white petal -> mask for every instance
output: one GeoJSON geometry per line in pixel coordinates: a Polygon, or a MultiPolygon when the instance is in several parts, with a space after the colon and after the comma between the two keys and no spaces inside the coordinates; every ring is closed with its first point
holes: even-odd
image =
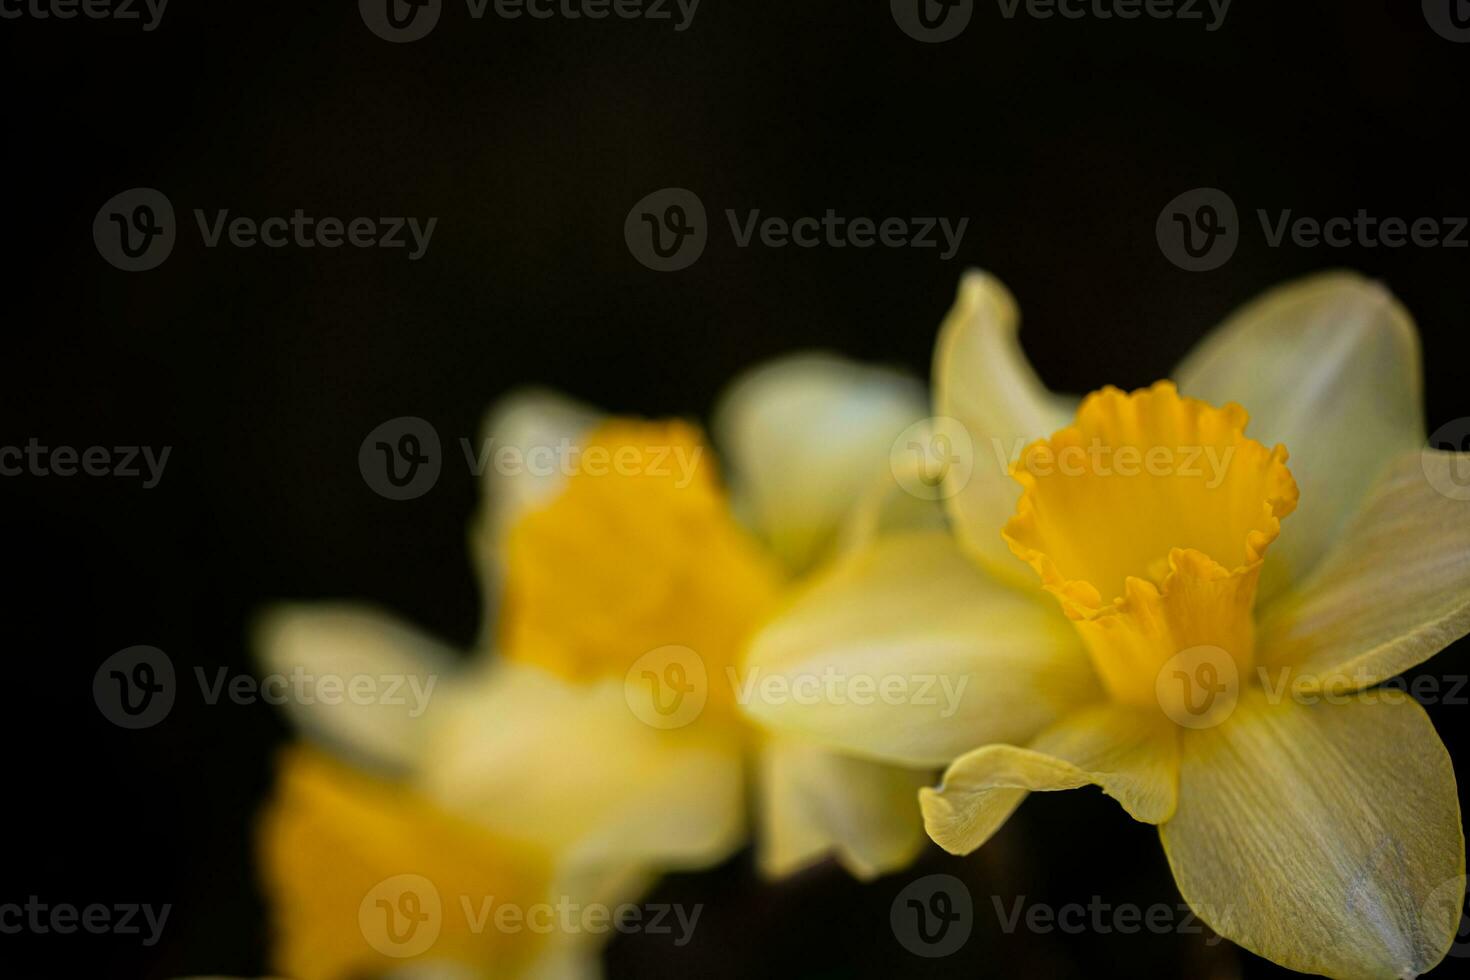
{"type": "Polygon", "coordinates": [[[480,822],[499,833],[525,836],[563,856],[563,873],[641,865],[666,868],[707,866],[727,856],[740,842],[744,829],[741,747],[737,738],[721,738],[699,726],[676,730],[657,730],[639,721],[627,703],[622,679],[589,686],[573,684],[531,666],[503,662],[457,688],[418,773],[424,791],[446,808],[480,822]]]}
{"type": "Polygon", "coordinates": [[[1308,572],[1320,560],[1384,467],[1402,452],[1424,444],[1419,340],[1409,315],[1384,286],[1351,273],[1334,272],[1283,285],[1242,308],[1203,341],[1174,374],[1182,393],[1216,404],[1239,402],[1251,416],[1247,434],[1266,445],[1285,443],[1291,455],[1289,466],[1300,488],[1300,505],[1269,552],[1261,589],[1264,598],[1308,572]]]}
{"type": "Polygon", "coordinates": [[[336,753],[376,767],[400,770],[414,765],[420,756],[434,709],[445,699],[459,665],[453,650],[387,613],[361,604],[281,604],[268,610],[256,624],[254,639],[257,658],[268,676],[262,679],[262,695],[284,696],[283,709],[302,732],[336,753]],[[353,695],[354,678],[361,693],[353,695]]]}
{"type": "Polygon", "coordinates": [[[991,742],[1025,740],[1070,709],[1101,696],[1093,670],[1073,628],[1047,595],[1015,590],[992,579],[964,554],[946,532],[916,532],[882,538],[871,549],[849,556],[815,578],[751,643],[738,695],[747,713],[767,726],[872,759],[917,767],[942,766],[970,748],[991,742]]]}
{"type": "Polygon", "coordinates": [[[1037,377],[1018,341],[1019,314],[1014,298],[996,278],[979,271],[969,271],[962,280],[957,301],[941,328],[934,361],[935,411],[939,417],[956,419],[969,435],[973,466],[954,468],[946,486],[951,521],[963,546],[995,574],[1020,585],[1035,586],[1035,574],[1010,552],[1000,533],[1015,510],[1022,488],[1009,476],[1009,466],[1028,442],[1049,435],[1070,423],[1076,401],[1048,392],[1037,377]]]}
{"type": "Polygon", "coordinates": [[[499,597],[501,573],[501,543],[506,527],[528,509],[548,500],[564,483],[568,466],[577,458],[570,453],[584,433],[598,423],[601,417],[595,410],[551,391],[531,389],[509,394],[490,409],[482,426],[475,465],[481,467],[482,505],[471,526],[471,551],[482,581],[487,637],[499,597]]]}
{"type": "Polygon", "coordinates": [[[800,870],[833,853],[852,874],[865,880],[904,867],[915,858],[926,842],[916,796],[920,787],[929,782],[930,772],[886,765],[836,753],[798,739],[772,737],[761,757],[761,865],[766,874],[777,878],[800,870]]]}
{"type": "Polygon", "coordinates": [[[1182,733],[1178,808],[1159,831],[1182,896],[1218,934],[1289,969],[1338,977],[1413,977],[1430,969],[1444,956],[1459,926],[1465,879],[1464,842],[1453,769],[1447,753],[1419,704],[1396,692],[1380,691],[1374,700],[1305,706],[1290,699],[1275,701],[1253,686],[1223,725],[1182,733]]]}
{"type": "Polygon", "coordinates": [[[811,353],[786,357],[750,371],[730,386],[714,414],[714,438],[727,457],[732,494],[739,512],[791,570],[808,568],[832,543],[842,521],[876,477],[888,471],[890,448],[902,431],[926,415],[926,398],[921,383],[895,371],[862,365],[831,355],[811,353]]]}
{"type": "Polygon", "coordinates": [[[1470,500],[1447,497],[1433,486],[1426,474],[1447,478],[1453,467],[1470,467],[1470,455],[1427,450],[1402,456],[1369,495],[1368,501],[1324,562],[1300,586],[1274,603],[1265,613],[1257,638],[1264,670],[1289,667],[1294,686],[1302,690],[1355,690],[1368,687],[1413,667],[1470,632],[1470,500]]]}
{"type": "Polygon", "coordinates": [[[932,838],[951,853],[968,854],[983,845],[1002,825],[1029,792],[1067,790],[1094,784],[1119,801],[1136,820],[1155,824],[1168,818],[1175,808],[1178,762],[1176,725],[1158,713],[1104,703],[1076,712],[1044,731],[1026,748],[1001,744],[984,746],[962,756],[946,771],[941,786],[920,792],[926,830],[932,838]]]}

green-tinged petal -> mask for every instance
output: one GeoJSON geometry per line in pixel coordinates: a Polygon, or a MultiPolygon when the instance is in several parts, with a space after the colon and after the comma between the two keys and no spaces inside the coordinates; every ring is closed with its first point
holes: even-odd
{"type": "Polygon", "coordinates": [[[697,725],[675,730],[658,730],[639,721],[626,701],[622,678],[592,685],[574,684],[534,667],[504,662],[456,689],[418,775],[424,792],[440,804],[503,833],[525,833],[563,857],[561,873],[642,864],[661,867],[698,867],[717,862],[739,845],[744,829],[740,744],[724,730],[697,725]]]}
{"type": "Polygon", "coordinates": [[[1009,465],[1028,443],[1064,427],[1070,422],[1076,401],[1047,392],[1028,361],[1018,340],[1019,314],[1015,300],[998,279],[973,269],[964,275],[956,303],[940,329],[933,368],[936,416],[958,420],[969,436],[974,466],[953,468],[946,480],[947,503],[955,532],[967,550],[996,574],[1020,585],[1034,586],[1034,574],[1007,548],[1000,531],[1015,511],[1022,487],[1009,476],[1009,465]]]}
{"type": "Polygon", "coordinates": [[[886,765],[839,754],[798,739],[774,737],[761,754],[760,771],[762,829],[760,861],[764,873],[775,878],[799,871],[834,852],[845,868],[865,880],[907,866],[924,846],[925,837],[914,793],[928,781],[929,772],[886,765]]]}
{"type": "Polygon", "coordinates": [[[917,532],[883,538],[870,549],[844,558],[818,577],[753,639],[736,695],[748,713],[767,726],[866,757],[917,767],[940,767],[974,746],[990,742],[1026,740],[1070,709],[1101,697],[1095,676],[1074,630],[1046,595],[1016,591],[990,577],[958,549],[951,536],[943,532],[917,532]]]}
{"type": "Polygon", "coordinates": [[[1218,405],[1234,401],[1250,413],[1248,435],[1266,445],[1285,443],[1290,453],[1290,468],[1300,488],[1300,505],[1287,530],[1269,551],[1261,592],[1264,598],[1307,573],[1327,552],[1346,521],[1389,461],[1424,442],[1420,348],[1411,318],[1384,286],[1352,273],[1334,272],[1283,285],[1241,309],[1211,334],[1181,364],[1174,375],[1183,393],[1218,405]]]}
{"type": "Polygon", "coordinates": [[[471,553],[481,577],[488,638],[499,599],[502,557],[499,551],[506,527],[527,510],[549,499],[564,484],[569,468],[576,465],[575,448],[581,436],[600,421],[599,412],[551,391],[530,388],[504,397],[489,410],[483,423],[473,465],[479,470],[483,503],[471,527],[471,553]]]}
{"type": "Polygon", "coordinates": [[[1297,971],[1340,977],[1414,977],[1428,970],[1444,956],[1459,927],[1465,868],[1464,841],[1451,761],[1422,708],[1397,692],[1377,691],[1373,699],[1307,706],[1290,699],[1274,701],[1253,687],[1223,725],[1181,734],[1179,805],[1160,832],[1182,896],[1217,933],[1260,955],[1297,971]],[[1453,903],[1442,900],[1446,888],[1457,889],[1453,903]]]}
{"type": "Polygon", "coordinates": [[[1401,455],[1375,489],[1334,550],[1305,582],[1268,608],[1257,637],[1264,669],[1290,668],[1295,687],[1304,690],[1355,690],[1371,686],[1420,663],[1470,631],[1470,500],[1449,498],[1434,487],[1430,478],[1448,480],[1453,468],[1470,466],[1470,455],[1428,450],[1401,455]]]}
{"type": "Polygon", "coordinates": [[[1076,789],[1093,783],[1118,800],[1133,818],[1150,824],[1166,820],[1175,809],[1178,768],[1177,728],[1159,713],[1102,703],[1077,712],[1041,733],[1027,748],[990,744],[963,755],[947,771],[939,788],[922,790],[920,796],[926,830],[937,844],[954,854],[966,854],[978,848],[996,832],[1029,792],[1076,789]]]}
{"type": "Polygon", "coordinates": [[[453,650],[389,614],[369,606],[343,603],[278,604],[258,619],[254,633],[255,654],[264,672],[261,695],[279,703],[302,732],[337,753],[362,763],[395,770],[408,769],[419,759],[433,710],[442,701],[459,666],[453,650]]]}
{"type": "Polygon", "coordinates": [[[724,395],[714,415],[714,436],[727,458],[732,495],[741,516],[765,539],[789,569],[802,570],[813,564],[830,547],[844,517],[877,475],[887,472],[891,447],[902,431],[926,415],[926,396],[919,381],[895,371],[861,365],[831,355],[805,354],[787,357],[751,371],[737,380],[724,395]]]}

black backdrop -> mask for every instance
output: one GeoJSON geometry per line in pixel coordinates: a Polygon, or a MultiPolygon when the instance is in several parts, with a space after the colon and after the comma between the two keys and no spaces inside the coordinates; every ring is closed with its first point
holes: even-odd
{"type": "MultiPolygon", "coordinates": [[[[1006,18],[985,2],[957,40],[928,46],[905,37],[882,2],[705,0],[688,31],[649,21],[473,20],[455,3],[425,40],[391,45],[370,34],[351,0],[301,4],[173,1],[156,31],[102,20],[1,20],[6,197],[0,444],[173,446],[158,488],[118,479],[0,478],[3,537],[5,851],[1,901],[173,903],[160,945],[114,936],[0,935],[5,973],[71,977],[90,964],[115,977],[263,971],[263,912],[250,860],[250,826],[286,729],[273,708],[181,703],[162,726],[126,733],[104,721],[91,699],[91,676],[106,655],[134,643],[160,646],[181,667],[248,669],[244,625],[270,598],[372,597],[459,644],[473,639],[479,611],[463,530],[476,493],[466,468],[449,464],[434,491],[410,503],[388,502],[364,486],[355,455],[366,432],[392,416],[424,416],[447,440],[475,434],[484,406],[516,383],[542,381],[618,411],[704,416],[724,380],[782,351],[821,346],[926,372],[935,329],[965,265],[995,269],[1021,299],[1026,347],[1053,387],[1139,386],[1160,377],[1219,317],[1267,286],[1318,268],[1350,266],[1386,280],[1416,316],[1424,337],[1430,430],[1470,411],[1464,356],[1467,249],[1268,247],[1253,218],[1256,207],[1308,215],[1465,216],[1462,139],[1470,47],[1437,37],[1416,2],[1236,2],[1218,31],[1199,21],[1006,18]],[[376,249],[204,249],[191,221],[194,207],[261,217],[300,208],[315,216],[414,215],[440,218],[424,259],[376,249]],[[970,217],[960,255],[945,263],[933,250],[736,248],[719,216],[725,207],[769,213],[970,217]],[[705,254],[691,269],[660,275],[635,263],[622,237],[632,203],[666,185],[694,189],[717,221],[705,254]],[[89,229],[102,202],[135,185],[160,188],[179,210],[179,244],[160,269],[129,275],[101,260],[89,229]],[[1155,219],[1171,197],[1202,185],[1222,188],[1242,210],[1242,244],[1224,267],[1199,274],[1176,269],[1155,243],[1155,219]]],[[[1190,936],[1001,934],[989,894],[1053,903],[1178,901],[1155,835],[1095,792],[1035,796],[989,848],[964,861],[931,854],[916,872],[961,873],[977,897],[977,933],[958,955],[930,962],[907,955],[887,929],[887,906],[908,875],[861,887],[820,869],[776,889],[758,886],[745,856],[710,874],[671,878],[658,897],[707,905],[695,942],[675,952],[645,936],[619,939],[606,956],[613,976],[1186,975],[1277,972],[1267,963],[1190,936]]],[[[1429,707],[1462,773],[1470,758],[1460,706],[1429,707]]],[[[1422,668],[1438,676],[1466,673],[1463,644],[1422,668]]]]}

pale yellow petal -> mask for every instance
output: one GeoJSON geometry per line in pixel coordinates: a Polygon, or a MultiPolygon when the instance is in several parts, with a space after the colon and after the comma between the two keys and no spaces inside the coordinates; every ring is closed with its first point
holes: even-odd
{"type": "Polygon", "coordinates": [[[600,414],[592,408],[546,389],[525,389],[506,396],[489,409],[467,463],[478,471],[483,501],[470,529],[470,550],[481,579],[486,623],[482,629],[489,640],[503,576],[501,544],[505,531],[521,514],[551,498],[564,484],[569,472],[578,464],[577,448],[581,436],[599,422],[600,414]]]}
{"type": "Polygon", "coordinates": [[[1183,393],[1216,404],[1239,402],[1251,416],[1247,434],[1266,445],[1285,444],[1290,453],[1290,468],[1300,487],[1301,506],[1268,557],[1261,592],[1266,597],[1305,574],[1327,553],[1343,522],[1351,516],[1387,463],[1424,440],[1420,349],[1411,317],[1384,286],[1349,272],[1332,272],[1289,283],[1245,306],[1209,335],[1180,366],[1174,375],[1183,393]]]}
{"type": "Polygon", "coordinates": [[[738,511],[792,571],[806,569],[829,549],[846,515],[877,476],[887,472],[891,447],[902,431],[926,415],[926,395],[919,381],[896,371],[862,365],[831,355],[811,353],[785,357],[742,375],[724,394],[714,416],[714,434],[727,459],[732,496],[738,511]]]}
{"type": "Polygon", "coordinates": [[[279,704],[303,733],[355,761],[398,770],[412,766],[420,756],[432,714],[458,670],[458,659],[451,649],[386,612],[366,605],[342,603],[282,604],[268,609],[257,621],[254,632],[254,648],[262,670],[260,697],[279,704]]]}
{"type": "Polygon", "coordinates": [[[760,779],[762,834],[759,844],[761,869],[772,878],[794,873],[832,854],[854,875],[865,880],[904,867],[915,858],[926,842],[915,793],[929,781],[929,771],[890,766],[829,751],[802,740],[777,737],[771,739],[761,755],[760,779]]]}
{"type": "Polygon", "coordinates": [[[1426,470],[1446,479],[1452,467],[1470,465],[1470,455],[1425,450],[1400,456],[1325,561],[1298,587],[1267,609],[1258,636],[1263,670],[1286,672],[1270,679],[1278,686],[1286,680],[1299,690],[1356,690],[1374,685],[1420,663],[1470,631],[1470,501],[1444,496],[1426,478],[1426,470]]]}
{"type": "Polygon", "coordinates": [[[475,819],[495,831],[525,833],[562,857],[561,873],[644,864],[666,868],[706,866],[726,857],[741,841],[744,828],[741,746],[719,727],[658,730],[640,721],[629,706],[621,679],[589,685],[571,683],[533,666],[504,663],[456,689],[418,776],[422,791],[448,809],[475,819]]]}
{"type": "Polygon", "coordinates": [[[1182,895],[1215,932],[1272,961],[1298,971],[1340,977],[1412,977],[1427,971],[1442,958],[1459,927],[1465,868],[1463,835],[1452,763],[1427,717],[1416,702],[1395,692],[1379,691],[1374,700],[1307,706],[1288,699],[1272,701],[1259,689],[1251,689],[1224,725],[1182,734],[1179,805],[1160,833],[1182,895]],[[1441,900],[1446,887],[1459,889],[1453,903],[1441,900]]]}
{"type": "Polygon", "coordinates": [[[1019,314],[1015,300],[997,279],[981,271],[966,272],[955,304],[940,329],[933,370],[936,415],[957,420],[968,434],[973,466],[952,468],[946,488],[949,512],[956,533],[965,548],[995,574],[1020,585],[1032,586],[1035,578],[1001,539],[1001,529],[1014,513],[1022,489],[1008,474],[1009,465],[1029,442],[1051,434],[1069,423],[1076,401],[1047,392],[1025,356],[1018,339],[1019,314]]]}
{"type": "Polygon", "coordinates": [[[1159,713],[1108,703],[1081,710],[1044,731],[1026,748],[1001,744],[984,746],[961,757],[948,769],[939,788],[922,790],[920,796],[927,832],[942,847],[954,854],[967,854],[983,845],[1001,826],[1029,792],[1074,789],[1094,783],[1119,801],[1134,819],[1155,824],[1167,819],[1175,807],[1178,759],[1176,727],[1159,713]]]}
{"type": "Polygon", "coordinates": [[[889,536],[821,573],[788,607],[755,636],[735,694],[748,714],[769,727],[876,760],[921,767],[940,767],[974,746],[990,742],[1025,740],[1070,709],[1100,697],[1097,681],[1074,630],[1046,595],[1016,591],[990,577],[961,552],[948,533],[931,531],[889,536]]]}

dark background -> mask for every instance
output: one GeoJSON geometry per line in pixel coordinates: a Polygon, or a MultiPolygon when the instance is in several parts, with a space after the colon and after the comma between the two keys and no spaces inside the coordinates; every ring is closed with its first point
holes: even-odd
{"type": "MultiPolygon", "coordinates": [[[[820,346],[926,373],[936,328],[965,265],[998,271],[1023,304],[1025,347],[1056,389],[1143,385],[1162,376],[1208,327],[1263,288],[1312,270],[1345,265],[1385,279],[1419,320],[1425,348],[1429,429],[1470,413],[1465,366],[1467,250],[1267,247],[1253,216],[1257,207],[1309,215],[1449,216],[1470,214],[1461,141],[1470,51],[1431,32],[1416,2],[1236,2],[1217,33],[1197,21],[1007,21],[986,1],[958,40],[925,46],[900,33],[883,2],[704,0],[688,32],[650,21],[473,21],[453,2],[428,39],[392,46],[367,32],[352,0],[309,3],[172,2],[158,30],[94,21],[0,20],[5,196],[0,444],[173,446],[161,486],[99,477],[0,479],[5,644],[3,901],[173,903],[163,943],[149,950],[126,936],[0,936],[0,970],[19,976],[257,974],[264,970],[263,909],[253,876],[249,831],[286,726],[269,705],[208,707],[186,696],[158,728],[126,733],[103,720],[90,697],[92,672],[111,652],[139,643],[164,648],[180,670],[249,667],[243,628],[271,598],[370,597],[461,645],[475,636],[479,602],[464,539],[476,486],[453,449],[495,397],[521,382],[544,382],[616,411],[705,417],[721,385],[739,370],[782,352],[820,346]],[[250,215],[414,215],[441,219],[425,259],[409,263],[403,251],[203,248],[191,220],[193,207],[250,215]],[[934,250],[736,249],[720,217],[725,207],[783,215],[970,216],[961,255],[946,264],[934,250]],[[636,264],[622,241],[624,215],[646,193],[673,184],[697,191],[716,220],[707,252],[690,270],[659,275],[636,264]],[[1211,273],[1184,273],[1160,254],[1153,223],[1167,200],[1197,186],[1220,186],[1239,204],[1246,231],[1233,261],[1211,273]],[[180,243],[162,268],[128,275],[101,261],[89,228],[104,200],[134,185],[160,188],[179,211],[180,243]],[[364,485],[355,456],[369,429],[405,414],[431,420],[450,453],[437,488],[414,502],[390,503],[364,485]]],[[[1052,903],[1179,901],[1155,835],[1095,791],[1034,796],[990,846],[966,861],[933,854],[913,872],[861,887],[824,868],[777,888],[760,887],[744,857],[713,873],[670,879],[653,900],[706,903],[694,943],[677,952],[650,936],[618,940],[606,954],[612,976],[747,976],[1274,975],[1270,964],[1193,936],[1000,934],[989,895],[1052,903]],[[902,951],[886,925],[891,898],[913,876],[943,870],[962,875],[977,899],[977,933],[958,955],[930,963],[902,951]]],[[[1462,705],[1428,708],[1464,779],[1470,756],[1462,705]]],[[[1420,669],[1441,676],[1467,672],[1464,643],[1420,669]]]]}

